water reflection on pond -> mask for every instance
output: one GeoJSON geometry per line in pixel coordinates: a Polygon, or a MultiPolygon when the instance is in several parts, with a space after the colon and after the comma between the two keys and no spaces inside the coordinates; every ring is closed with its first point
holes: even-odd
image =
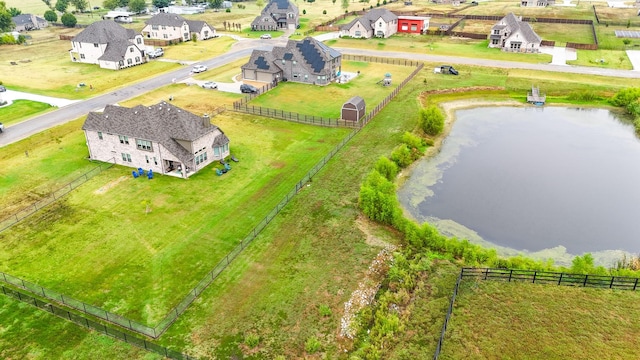
{"type": "Polygon", "coordinates": [[[622,250],[636,254],[640,253],[640,143],[631,125],[620,120],[607,110],[597,109],[494,107],[457,110],[456,121],[439,154],[416,164],[409,178],[398,191],[400,201],[405,209],[420,222],[428,221],[435,224],[443,233],[494,246],[506,254],[524,253],[536,257],[553,257],[560,263],[567,263],[572,255],[593,252],[598,262],[609,266],[612,260],[620,255],[622,250]]]}

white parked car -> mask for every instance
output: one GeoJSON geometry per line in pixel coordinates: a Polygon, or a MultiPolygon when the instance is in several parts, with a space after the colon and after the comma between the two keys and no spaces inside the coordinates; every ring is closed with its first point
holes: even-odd
{"type": "Polygon", "coordinates": [[[4,129],[4,125],[0,122],[0,133],[2,133],[4,129]]]}
{"type": "Polygon", "coordinates": [[[149,58],[155,58],[160,57],[164,55],[164,52],[162,48],[156,48],[154,49],[147,52],[149,58]]]}
{"type": "Polygon", "coordinates": [[[208,81],[202,84],[202,88],[209,89],[217,89],[218,87],[217,83],[216,83],[212,81],[208,81]]]}
{"type": "Polygon", "coordinates": [[[204,65],[197,65],[193,67],[192,71],[195,73],[200,73],[206,71],[208,68],[204,65]]]}
{"type": "Polygon", "coordinates": [[[270,39],[272,38],[271,34],[264,34],[260,36],[260,39],[270,39]]]}

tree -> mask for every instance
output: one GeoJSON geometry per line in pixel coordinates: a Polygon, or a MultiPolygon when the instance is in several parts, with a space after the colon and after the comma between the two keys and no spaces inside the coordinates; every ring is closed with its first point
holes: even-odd
{"type": "Polygon", "coordinates": [[[8,10],[12,18],[13,17],[17,16],[23,13],[18,9],[14,7],[12,7],[8,10]]]}
{"type": "Polygon", "coordinates": [[[57,14],[52,10],[47,10],[44,14],[44,18],[49,22],[56,22],[58,19],[57,14]]]}
{"type": "Polygon", "coordinates": [[[217,9],[221,8],[223,1],[224,0],[210,0],[208,1],[209,3],[211,8],[217,9]]]}
{"type": "Polygon", "coordinates": [[[306,15],[306,9],[303,9],[303,15],[306,15]]]}
{"type": "Polygon", "coordinates": [[[371,219],[386,224],[392,224],[394,220],[399,214],[400,210],[395,192],[396,190],[395,185],[375,170],[370,172],[365,181],[361,186],[359,198],[359,204],[364,214],[371,219]]]}
{"type": "Polygon", "coordinates": [[[68,13],[64,13],[61,17],[61,21],[64,26],[69,27],[75,27],[77,21],[76,17],[72,14],[68,13]]]}
{"type": "Polygon", "coordinates": [[[112,10],[118,7],[118,0],[104,0],[103,2],[103,6],[105,9],[112,10]]]}
{"type": "Polygon", "coordinates": [[[420,125],[423,130],[426,134],[434,136],[439,134],[443,131],[444,127],[444,116],[437,106],[431,106],[428,108],[420,110],[420,125]]]}
{"type": "Polygon", "coordinates": [[[264,0],[256,0],[256,6],[259,8],[263,8],[264,6],[264,0]]]}
{"type": "MultiPolygon", "coordinates": [[[[60,12],[64,13],[67,9],[68,5],[68,0],[57,0],[57,1],[55,5],[55,9],[60,12]]],[[[64,17],[64,14],[63,15],[64,17]]]]}
{"type": "Polygon", "coordinates": [[[13,23],[12,18],[9,12],[6,7],[6,5],[4,1],[0,1],[0,32],[10,31],[13,27],[13,23]]]}
{"type": "Polygon", "coordinates": [[[130,11],[135,13],[139,13],[143,12],[146,8],[146,4],[145,0],[130,0],[128,5],[130,11]]]}
{"type": "Polygon", "coordinates": [[[77,11],[82,12],[86,10],[88,6],[88,1],[86,0],[71,0],[71,2],[76,9],[77,11]]]}
{"type": "Polygon", "coordinates": [[[336,0],[332,0],[332,3],[335,4],[336,2],[336,0]]]}
{"type": "Polygon", "coordinates": [[[158,8],[162,8],[170,6],[169,5],[169,0],[152,0],[153,5],[158,8]]]}
{"type": "Polygon", "coordinates": [[[631,40],[629,39],[624,39],[622,40],[624,45],[625,45],[625,47],[629,45],[631,42],[631,40]]]}
{"type": "Polygon", "coordinates": [[[349,5],[349,0],[342,0],[341,5],[342,9],[346,10],[345,11],[345,12],[348,11],[349,5]]]}
{"type": "Polygon", "coordinates": [[[123,7],[123,8],[128,6],[129,2],[129,0],[118,0],[118,7],[123,7]]]}

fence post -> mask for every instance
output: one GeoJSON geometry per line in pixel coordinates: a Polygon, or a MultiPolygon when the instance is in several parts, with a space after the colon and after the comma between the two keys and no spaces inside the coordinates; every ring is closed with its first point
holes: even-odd
{"type": "Polygon", "coordinates": [[[537,275],[537,271],[534,271],[534,274],[533,281],[531,282],[535,283],[537,275]]]}
{"type": "Polygon", "coordinates": [[[587,280],[588,278],[588,274],[586,274],[584,279],[583,286],[584,287],[586,287],[587,280]]]}
{"type": "Polygon", "coordinates": [[[615,279],[615,276],[612,276],[610,284],[610,288],[613,288],[613,284],[615,279]]]}
{"type": "Polygon", "coordinates": [[[558,285],[560,285],[562,281],[563,275],[565,273],[560,273],[560,277],[558,283],[558,285]]]}
{"type": "Polygon", "coordinates": [[[635,281],[633,289],[635,292],[638,282],[638,278],[636,278],[635,281]]]}
{"type": "Polygon", "coordinates": [[[513,269],[510,270],[509,278],[509,282],[511,282],[512,275],[513,273],[513,269]]]}

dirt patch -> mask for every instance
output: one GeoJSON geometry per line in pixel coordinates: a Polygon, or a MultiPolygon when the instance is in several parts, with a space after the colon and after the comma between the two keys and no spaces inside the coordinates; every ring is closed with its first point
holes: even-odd
{"type": "Polygon", "coordinates": [[[286,163],[281,161],[275,161],[277,162],[272,162],[270,165],[274,168],[279,169],[284,168],[286,165],[286,163]]]}
{"type": "Polygon", "coordinates": [[[110,189],[114,187],[120,183],[130,178],[127,176],[122,176],[106,184],[93,192],[96,194],[100,195],[105,193],[110,189]]]}
{"type": "Polygon", "coordinates": [[[359,230],[363,232],[366,236],[365,243],[371,246],[381,247],[386,248],[394,248],[394,245],[387,242],[372,234],[369,227],[368,220],[361,214],[356,221],[356,225],[358,226],[359,230]]]}

